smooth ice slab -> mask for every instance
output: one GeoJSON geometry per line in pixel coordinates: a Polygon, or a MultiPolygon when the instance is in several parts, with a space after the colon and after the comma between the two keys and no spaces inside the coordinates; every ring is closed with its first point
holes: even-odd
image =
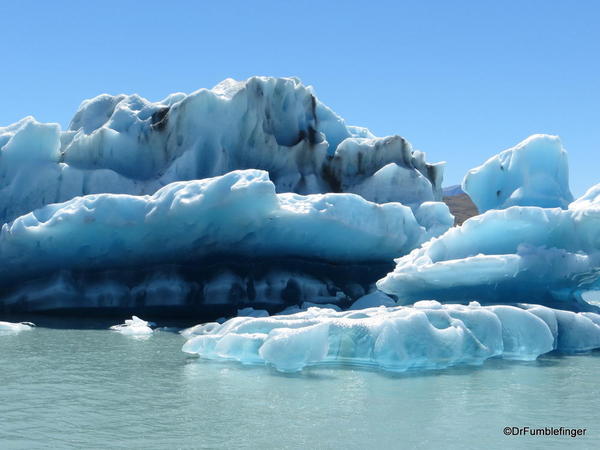
{"type": "Polygon", "coordinates": [[[510,306],[506,305],[483,307],[474,301],[468,305],[443,305],[435,301],[421,301],[410,307],[378,307],[355,311],[336,312],[330,309],[311,308],[305,312],[261,318],[239,317],[231,319],[221,325],[212,323],[195,327],[185,334],[189,339],[183,346],[182,351],[209,359],[238,361],[245,364],[267,364],[282,372],[297,372],[308,366],[327,364],[340,364],[375,367],[391,371],[403,371],[413,369],[438,369],[460,364],[480,364],[488,358],[497,357],[521,360],[534,360],[540,355],[555,350],[567,352],[586,351],[600,347],[600,316],[592,313],[576,313],[555,310],[537,305],[510,306]]]}
{"type": "Polygon", "coordinates": [[[146,336],[151,334],[154,332],[150,326],[150,322],[145,321],[136,316],[132,316],[132,319],[125,320],[124,324],[115,325],[110,327],[111,330],[119,332],[124,335],[139,336],[146,336]]]}
{"type": "Polygon", "coordinates": [[[588,304],[581,295],[595,289],[600,275],[600,185],[592,188],[581,198],[570,204],[567,210],[557,208],[513,207],[503,210],[494,210],[468,220],[460,227],[453,228],[407,255],[396,260],[396,269],[377,283],[380,290],[397,296],[400,302],[407,304],[421,299],[434,298],[441,301],[464,301],[470,299],[491,303],[533,302],[572,310],[596,310],[595,306],[588,304]]]}
{"type": "Polygon", "coordinates": [[[563,148],[558,136],[542,135],[533,135],[512,148],[504,151],[488,160],[482,165],[469,171],[463,180],[462,188],[471,198],[481,213],[491,209],[502,209],[512,206],[537,206],[550,208],[556,207],[566,208],[573,199],[569,187],[567,152],[563,148]]]}

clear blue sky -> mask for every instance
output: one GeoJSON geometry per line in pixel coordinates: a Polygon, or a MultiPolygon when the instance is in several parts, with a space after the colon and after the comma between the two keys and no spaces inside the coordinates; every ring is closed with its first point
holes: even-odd
{"type": "Polygon", "coordinates": [[[317,95],[351,124],[369,127],[377,135],[402,134],[433,161],[447,160],[446,184],[459,183],[466,170],[533,133],[559,134],[570,156],[572,190],[577,196],[599,181],[600,155],[600,1],[565,1],[381,1],[194,1],[13,1],[0,3],[0,81],[0,124],[5,125],[31,114],[39,120],[67,124],[82,100],[103,93],[136,93],[155,101],[174,91],[190,92],[202,87],[211,87],[226,77],[244,79],[252,75],[295,76],[316,87],[317,95]]]}

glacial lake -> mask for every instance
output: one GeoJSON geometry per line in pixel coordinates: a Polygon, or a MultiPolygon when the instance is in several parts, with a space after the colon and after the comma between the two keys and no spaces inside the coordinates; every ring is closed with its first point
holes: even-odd
{"type": "Polygon", "coordinates": [[[547,355],[531,363],[490,360],[480,367],[458,367],[445,370],[396,374],[349,368],[320,367],[292,375],[281,374],[267,367],[248,367],[233,363],[208,362],[180,352],[184,339],[175,332],[160,331],[146,339],[127,337],[104,329],[38,328],[18,334],[0,336],[0,448],[239,448],[368,449],[391,448],[442,449],[600,448],[600,352],[574,356],[547,355]],[[565,436],[505,436],[502,429],[507,426],[587,428],[586,435],[573,438],[565,436]]]}

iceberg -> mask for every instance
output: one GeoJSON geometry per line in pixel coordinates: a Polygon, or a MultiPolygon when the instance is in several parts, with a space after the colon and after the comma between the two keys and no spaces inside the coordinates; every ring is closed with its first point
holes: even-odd
{"type": "Polygon", "coordinates": [[[512,206],[536,206],[549,208],[558,207],[565,209],[573,199],[569,186],[567,153],[563,148],[558,136],[544,135],[539,134],[531,136],[514,147],[506,150],[488,160],[482,165],[469,171],[462,182],[462,190],[467,193],[482,213],[492,209],[503,209],[512,206]]]}
{"type": "Polygon", "coordinates": [[[212,360],[235,361],[245,364],[265,364],[283,372],[297,372],[308,366],[335,364],[377,368],[397,372],[416,369],[439,369],[461,364],[478,365],[490,358],[501,357],[506,359],[531,361],[544,354],[553,351],[571,353],[584,352],[600,347],[600,315],[592,313],[577,313],[528,304],[485,306],[473,301],[468,306],[443,304],[436,301],[420,301],[411,306],[376,307],[355,311],[336,312],[330,309],[312,308],[295,314],[256,318],[252,317],[237,317],[220,324],[212,323],[195,327],[195,333],[187,333],[188,340],[183,346],[182,351],[212,360]]]}
{"type": "Polygon", "coordinates": [[[38,123],[32,116],[0,129],[0,312],[64,310],[86,313],[94,307],[119,315],[164,313],[221,316],[231,316],[236,310],[251,307],[273,311],[310,302],[347,306],[373,288],[374,282],[390,270],[393,258],[404,254],[452,226],[454,217],[440,200],[444,164],[431,164],[401,136],[376,137],[368,129],[349,125],[316,97],[313,89],[294,78],[252,77],[245,81],[226,80],[211,89],[201,89],[191,94],[176,93],[154,103],[135,95],[101,95],[83,102],[65,131],[57,124],[38,123]]]}
{"type": "Polygon", "coordinates": [[[377,283],[379,289],[398,298],[401,305],[432,298],[446,302],[461,302],[472,299],[485,303],[513,303],[518,302],[537,303],[562,309],[597,311],[598,307],[585,301],[588,292],[597,290],[600,276],[600,184],[589,190],[584,196],[570,204],[567,209],[531,207],[512,207],[502,210],[491,210],[482,215],[469,219],[460,227],[455,227],[407,255],[396,259],[396,269],[377,283]]]}
{"type": "Polygon", "coordinates": [[[136,316],[132,316],[132,319],[125,320],[125,324],[114,325],[110,327],[111,330],[116,331],[124,335],[135,336],[146,336],[152,334],[153,332],[152,328],[150,328],[151,323],[143,320],[136,316]]]}
{"type": "Polygon", "coordinates": [[[268,171],[277,191],[310,194],[332,192],[354,192],[373,202],[400,202],[415,208],[425,201],[440,201],[443,165],[426,163],[423,152],[415,151],[407,141],[399,136],[379,138],[364,128],[349,126],[328,107],[317,99],[312,88],[305,86],[296,78],[252,77],[245,81],[226,80],[210,90],[201,89],[191,94],[175,93],[154,103],[135,95],[102,95],[83,102],[65,132],[56,124],[43,124],[30,117],[6,127],[0,127],[0,225],[50,203],[61,203],[78,196],[102,193],[148,195],[173,182],[208,178],[243,169],[260,169],[268,171]]]}
{"type": "Polygon", "coordinates": [[[408,207],[397,203],[375,204],[355,194],[314,194],[276,193],[276,187],[265,171],[249,169],[207,179],[171,183],[150,196],[119,194],[97,194],[77,197],[64,203],[47,205],[3,225],[0,234],[0,306],[7,311],[122,307],[138,311],[140,307],[179,307],[185,310],[212,310],[214,314],[231,316],[231,310],[219,310],[219,305],[233,308],[282,306],[320,299],[319,303],[349,302],[366,292],[375,281],[386,273],[393,258],[406,253],[451,226],[453,219],[445,205],[437,202],[425,202],[414,212],[408,207]]]}

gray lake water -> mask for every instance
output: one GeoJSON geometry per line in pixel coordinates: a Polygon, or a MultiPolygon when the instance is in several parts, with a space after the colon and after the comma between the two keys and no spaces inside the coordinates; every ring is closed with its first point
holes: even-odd
{"type": "Polygon", "coordinates": [[[183,354],[180,349],[184,341],[177,333],[158,332],[147,339],[137,339],[106,330],[40,329],[0,337],[0,448],[326,448],[444,448],[486,448],[600,448],[600,375],[600,353],[575,356],[546,356],[530,364],[492,360],[479,367],[462,367],[445,370],[395,375],[348,368],[313,368],[296,375],[282,375],[266,367],[245,367],[235,363],[208,362],[183,354]],[[585,437],[504,436],[503,428],[507,426],[587,428],[585,437]]]}

